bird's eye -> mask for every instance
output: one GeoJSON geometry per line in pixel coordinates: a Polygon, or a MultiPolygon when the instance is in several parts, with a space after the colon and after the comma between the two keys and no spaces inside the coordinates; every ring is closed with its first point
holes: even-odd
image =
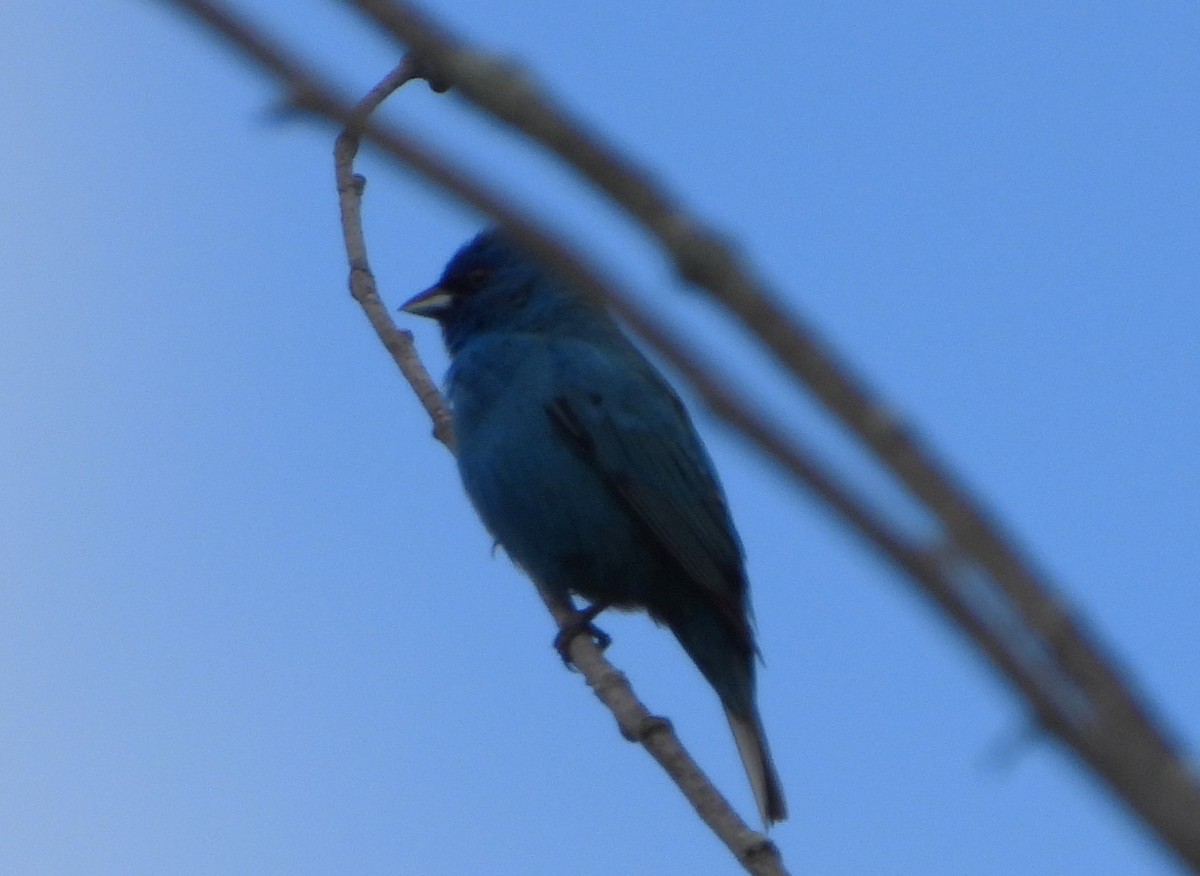
{"type": "Polygon", "coordinates": [[[475,268],[468,272],[465,277],[465,284],[467,288],[473,291],[479,289],[487,282],[491,275],[491,270],[484,268],[475,268]]]}

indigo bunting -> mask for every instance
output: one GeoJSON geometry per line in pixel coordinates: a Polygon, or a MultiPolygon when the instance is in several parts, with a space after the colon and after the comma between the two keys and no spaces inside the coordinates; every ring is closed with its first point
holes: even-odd
{"type": "Polygon", "coordinates": [[[576,292],[497,230],[485,230],[455,254],[436,285],[407,302],[401,310],[438,320],[451,360],[446,386],[458,443],[458,466],[467,493],[488,530],[514,561],[543,586],[567,600],[574,593],[593,603],[581,616],[588,627],[592,617],[608,607],[645,610],[654,621],[668,627],[720,697],[765,824],[786,818],[786,805],[756,707],[754,634],[750,624],[743,552],[712,464],[679,398],[656,368],[632,345],[601,305],[576,292]]]}

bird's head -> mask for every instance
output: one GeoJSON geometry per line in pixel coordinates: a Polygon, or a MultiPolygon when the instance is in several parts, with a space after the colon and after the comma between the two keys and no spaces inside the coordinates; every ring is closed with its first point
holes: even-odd
{"type": "MultiPolygon", "coordinates": [[[[574,322],[597,323],[597,309],[567,287],[555,276],[508,239],[499,229],[484,230],[459,250],[451,259],[437,283],[404,304],[400,310],[416,315],[432,318],[439,322],[451,354],[456,353],[469,338],[493,331],[547,332],[569,330],[574,322]]],[[[608,324],[607,315],[601,315],[598,321],[608,324]]]]}
{"type": "Polygon", "coordinates": [[[485,331],[514,327],[522,321],[522,314],[539,286],[545,286],[544,271],[496,229],[489,229],[482,232],[460,249],[450,260],[436,284],[405,303],[400,309],[406,312],[435,319],[442,325],[447,344],[453,352],[468,335],[485,331]]]}

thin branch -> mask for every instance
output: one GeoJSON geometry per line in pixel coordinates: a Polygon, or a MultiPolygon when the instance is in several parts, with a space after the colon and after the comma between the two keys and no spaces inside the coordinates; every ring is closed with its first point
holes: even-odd
{"type": "Polygon", "coordinates": [[[435,437],[452,452],[456,452],[456,444],[449,412],[437,386],[419,359],[411,333],[397,328],[378,294],[373,273],[370,268],[361,221],[361,208],[365,179],[354,172],[353,163],[360,144],[359,127],[389,95],[406,83],[422,76],[409,55],[392,72],[351,109],[344,128],[335,141],[335,173],[344,243],[350,270],[349,285],[352,296],[361,306],[380,340],[391,355],[432,420],[435,437]]]}
{"type": "MultiPolygon", "coordinates": [[[[778,848],[771,841],[745,824],[684,747],[668,721],[652,715],[635,694],[626,676],[615,668],[589,636],[575,636],[568,646],[571,659],[599,700],[612,712],[625,739],[640,743],[676,783],[700,816],[749,872],[765,876],[785,874],[778,848]]],[[[417,61],[410,55],[349,112],[347,124],[334,142],[335,172],[351,291],[433,421],[435,436],[453,453],[457,450],[448,406],[418,357],[410,333],[398,331],[380,299],[368,261],[360,209],[366,180],[354,172],[353,162],[359,147],[362,124],[390,94],[419,75],[417,61]]],[[[534,585],[561,630],[577,622],[577,613],[573,606],[535,580],[534,585]]]]}

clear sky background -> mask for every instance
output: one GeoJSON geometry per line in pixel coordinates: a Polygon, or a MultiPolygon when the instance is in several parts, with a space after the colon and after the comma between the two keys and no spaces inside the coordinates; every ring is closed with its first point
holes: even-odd
{"type": "MultiPolygon", "coordinates": [[[[327,129],[269,118],[277,93],[260,76],[156,2],[0,5],[0,846],[3,874],[721,874],[739,871],[646,755],[619,738],[610,718],[548,647],[554,631],[529,584],[489,545],[419,407],[346,292],[327,129]]],[[[524,59],[562,97],[739,242],[765,275],[936,446],[1056,579],[1194,755],[1200,740],[1200,481],[1196,434],[1200,387],[1200,5],[1194,2],[862,3],[467,0],[434,8],[474,38],[524,59]]],[[[763,653],[760,699],[793,817],[773,832],[794,874],[1169,874],[1176,866],[1075,762],[1048,739],[1029,741],[1026,712],[969,647],[881,564],[709,417],[699,415],[747,548],[763,653]]],[[[872,475],[736,331],[689,295],[634,230],[559,168],[420,85],[395,100],[390,112],[476,164],[661,306],[688,319],[705,345],[864,483],[872,475]]],[[[753,803],[716,699],[665,632],[639,617],[604,617],[615,659],[748,817],[753,803]]],[[[393,305],[426,286],[481,221],[403,174],[368,159],[367,233],[384,297],[393,305]]],[[[389,45],[328,2],[242,3],[309,49],[351,89],[366,89],[396,60],[389,45]]],[[[446,366],[434,326],[406,318],[435,374],[446,366]]]]}

